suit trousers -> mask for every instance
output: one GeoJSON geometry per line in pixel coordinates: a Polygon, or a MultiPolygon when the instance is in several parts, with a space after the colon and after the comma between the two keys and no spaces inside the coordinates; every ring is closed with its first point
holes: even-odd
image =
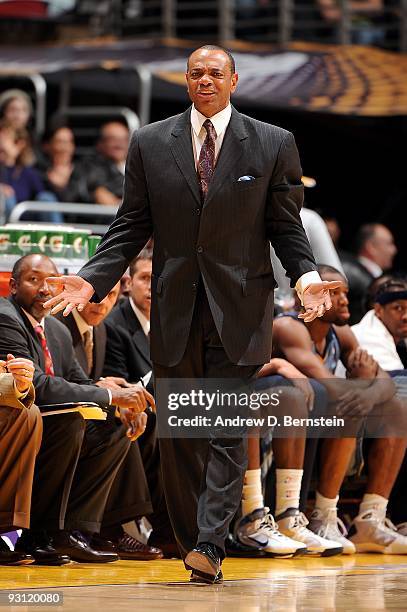
{"type": "MultiPolygon", "coordinates": [[[[185,438],[159,438],[164,489],[170,518],[174,533],[183,558],[197,543],[208,542],[216,545],[224,554],[229,525],[240,505],[244,476],[247,465],[247,439],[225,439],[210,437],[209,439],[185,438]]],[[[189,338],[185,352],[180,362],[176,366],[168,367],[153,363],[155,380],[174,378],[225,378],[248,379],[252,378],[260,366],[241,366],[231,363],[224,349],[216,328],[202,283],[197,296],[189,338]]]]}
{"type": "Polygon", "coordinates": [[[99,533],[110,490],[118,471],[128,452],[131,444],[125,433],[125,427],[115,420],[113,411],[109,411],[107,421],[84,421],[80,415],[73,413],[43,417],[44,428],[42,445],[37,460],[34,478],[31,517],[31,528],[36,529],[46,529],[51,531],[63,529],[70,530],[75,529],[99,533]]]}
{"type": "Polygon", "coordinates": [[[42,419],[38,407],[33,404],[30,408],[20,409],[0,406],[0,534],[16,528],[28,528],[30,523],[30,515],[31,495],[36,455],[40,449],[42,432],[42,419]]]}

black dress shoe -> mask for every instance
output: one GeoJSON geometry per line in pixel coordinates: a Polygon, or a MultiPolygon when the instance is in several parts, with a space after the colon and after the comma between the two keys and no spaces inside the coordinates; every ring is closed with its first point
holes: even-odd
{"type": "Polygon", "coordinates": [[[209,580],[209,579],[202,576],[201,576],[193,571],[191,574],[190,581],[191,583],[206,584],[219,584],[223,583],[223,574],[221,570],[220,569],[218,573],[214,578],[214,579],[209,580]]]}
{"type": "Polygon", "coordinates": [[[7,566],[16,566],[32,564],[36,560],[31,555],[21,552],[13,551],[9,549],[9,548],[2,538],[0,536],[0,565],[7,566]]]}
{"type": "Polygon", "coordinates": [[[255,558],[264,557],[267,555],[262,548],[253,546],[247,546],[241,543],[231,534],[229,534],[225,542],[225,549],[227,557],[250,558],[255,558]]]}
{"type": "Polygon", "coordinates": [[[163,558],[163,553],[159,548],[144,544],[125,532],[119,537],[112,540],[104,540],[104,538],[99,535],[93,535],[90,542],[93,547],[102,551],[115,552],[121,560],[135,560],[144,561],[155,560],[163,558]]]}
{"type": "Polygon", "coordinates": [[[95,549],[91,546],[90,541],[91,536],[87,537],[79,531],[65,532],[67,531],[58,531],[53,537],[53,544],[59,553],[68,555],[73,560],[78,562],[93,563],[104,563],[116,561],[119,559],[118,555],[114,552],[108,552],[95,549]]]}
{"type": "Polygon", "coordinates": [[[184,561],[184,564],[187,570],[191,570],[193,574],[210,583],[214,583],[219,573],[221,564],[221,559],[217,547],[211,543],[200,543],[191,551],[187,555],[184,561]]]}
{"type": "Polygon", "coordinates": [[[65,565],[71,562],[71,558],[66,554],[61,553],[54,548],[51,539],[45,531],[38,531],[24,530],[15,547],[15,551],[30,555],[34,558],[34,565],[55,566],[60,566],[65,565]]]}

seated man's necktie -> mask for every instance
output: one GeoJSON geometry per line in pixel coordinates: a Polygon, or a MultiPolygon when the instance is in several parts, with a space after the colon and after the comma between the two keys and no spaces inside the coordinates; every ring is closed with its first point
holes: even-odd
{"type": "Polygon", "coordinates": [[[54,370],[53,366],[52,357],[48,347],[44,330],[41,325],[36,325],[34,329],[40,340],[43,351],[45,363],[45,374],[50,376],[54,376],[54,370]]]}
{"type": "Polygon", "coordinates": [[[201,199],[203,203],[208,193],[209,184],[213,176],[215,165],[215,149],[216,131],[211,121],[208,119],[202,124],[207,133],[201,149],[197,166],[197,170],[200,183],[201,199]]]}

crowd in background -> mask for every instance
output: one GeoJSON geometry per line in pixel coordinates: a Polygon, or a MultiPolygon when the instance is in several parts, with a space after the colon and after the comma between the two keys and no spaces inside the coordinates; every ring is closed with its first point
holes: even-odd
{"type": "MultiPolygon", "coordinates": [[[[130,135],[127,125],[116,120],[107,122],[100,127],[100,134],[93,153],[79,160],[75,150],[75,137],[71,128],[61,120],[55,120],[40,141],[32,126],[33,109],[30,97],[23,90],[9,90],[0,95],[0,196],[5,202],[6,219],[16,204],[23,201],[92,203],[112,205],[118,205],[122,196],[124,170],[130,135]]],[[[48,220],[56,219],[50,213],[48,220]]]]}

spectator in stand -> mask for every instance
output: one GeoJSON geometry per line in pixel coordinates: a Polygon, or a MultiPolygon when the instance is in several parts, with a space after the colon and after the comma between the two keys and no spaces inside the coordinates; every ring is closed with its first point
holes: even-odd
{"type": "Polygon", "coordinates": [[[97,204],[108,205],[119,205],[122,198],[125,166],[129,143],[130,134],[127,126],[117,121],[113,121],[103,125],[101,129],[99,140],[97,146],[97,155],[91,159],[86,167],[86,172],[88,188],[91,200],[97,204]]]}
{"type": "Polygon", "coordinates": [[[369,223],[361,226],[356,236],[355,243],[355,255],[342,253],[342,265],[349,284],[349,308],[351,315],[350,324],[357,324],[366,312],[365,307],[366,292],[371,282],[385,271],[391,269],[397,250],[392,233],[384,225],[376,223],[369,223]]]}
{"type": "Polygon", "coordinates": [[[42,159],[42,154],[38,137],[35,131],[33,119],[34,111],[32,102],[30,97],[25,91],[18,89],[8,89],[0,95],[0,120],[4,120],[14,128],[18,130],[23,129],[27,130],[30,136],[34,158],[38,161],[42,159]]]}
{"type": "MultiPolygon", "coordinates": [[[[39,173],[33,166],[35,158],[33,152],[29,132],[24,128],[16,128],[5,121],[0,121],[0,186],[5,202],[5,211],[7,217],[17,203],[27,200],[35,200],[49,202],[57,200],[55,195],[47,191],[39,173]]],[[[55,213],[46,213],[48,220],[59,223],[60,217],[55,213]]]]}
{"type": "MultiPolygon", "coordinates": [[[[382,44],[385,38],[385,33],[383,27],[383,0],[349,0],[350,22],[350,38],[352,44],[373,45],[382,44]]],[[[342,18],[342,8],[340,3],[335,0],[318,0],[319,9],[324,20],[333,26],[339,27],[339,24],[342,18]]]]}
{"type": "Polygon", "coordinates": [[[73,132],[67,125],[57,125],[49,130],[44,137],[43,144],[43,150],[46,156],[43,163],[40,163],[38,166],[47,189],[55,194],[60,202],[89,202],[89,194],[87,190],[87,184],[85,175],[79,169],[74,160],[75,152],[75,141],[73,132]]]}
{"type": "Polygon", "coordinates": [[[31,132],[31,122],[33,114],[33,107],[30,96],[22,90],[16,89],[11,89],[4,92],[0,95],[0,119],[4,120],[16,129],[26,129],[31,132]]]}

